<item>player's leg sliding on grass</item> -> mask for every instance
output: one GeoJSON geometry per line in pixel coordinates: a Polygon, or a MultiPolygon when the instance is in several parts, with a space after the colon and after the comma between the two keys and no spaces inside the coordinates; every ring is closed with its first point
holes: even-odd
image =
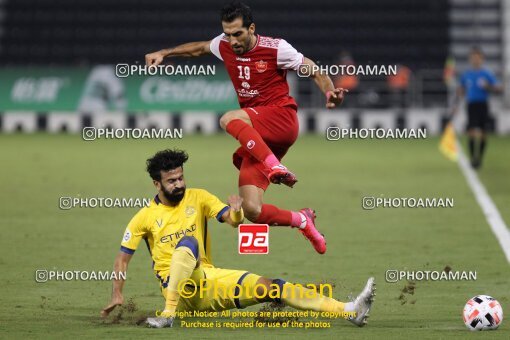
{"type": "MultiPolygon", "coordinates": [[[[317,294],[310,296],[314,291],[298,287],[280,280],[271,280],[244,271],[223,269],[214,267],[210,258],[210,233],[207,233],[207,222],[210,218],[237,228],[244,221],[243,198],[237,195],[231,195],[226,204],[204,189],[191,188],[187,190],[184,174],[184,164],[188,158],[187,153],[181,150],[162,150],[147,160],[147,170],[158,193],[147,207],[140,209],[126,227],[114,265],[115,272],[127,272],[128,264],[143,239],[146,243],[153,261],[152,265],[155,275],[159,279],[165,302],[165,306],[161,317],[148,318],[147,322],[150,326],[159,328],[172,326],[175,313],[181,311],[192,311],[223,310],[244,307],[267,301],[280,301],[295,308],[318,311],[355,312],[357,316],[350,321],[360,326],[365,323],[375,290],[373,279],[371,278],[357,299],[351,303],[344,303],[317,294]],[[220,294],[210,287],[227,287],[228,294],[220,294]],[[268,293],[256,294],[261,285],[268,293]],[[303,295],[296,294],[298,289],[304,289],[303,295]],[[195,292],[193,296],[188,295],[190,291],[195,292]],[[241,295],[236,290],[241,289],[241,295]],[[291,294],[285,295],[288,290],[291,294]]],[[[101,316],[106,317],[118,306],[123,304],[123,294],[124,278],[113,279],[111,299],[108,305],[101,310],[101,316]]],[[[278,208],[267,205],[261,205],[261,215],[272,209],[274,215],[266,218],[292,223],[292,213],[281,212],[278,208]],[[286,220],[278,215],[286,215],[286,220]]],[[[256,197],[262,198],[263,189],[252,185],[240,187],[242,191],[248,188],[255,190],[256,197]]],[[[260,179],[264,179],[267,187],[267,178],[260,172],[254,172],[260,179]]],[[[245,158],[242,163],[246,166],[251,158],[245,158]]],[[[302,214],[308,215],[314,213],[303,209],[302,214]]],[[[255,171],[255,167],[248,167],[248,171],[255,171]]],[[[251,218],[261,218],[257,215],[251,218]]]]}
{"type": "Polygon", "coordinates": [[[168,285],[165,289],[163,286],[163,291],[165,299],[165,308],[161,316],[167,317],[174,316],[179,300],[179,283],[183,282],[191,277],[193,270],[199,265],[198,250],[198,241],[193,237],[188,237],[184,236],[178,243],[172,256],[172,260],[170,266],[169,277],[173,279],[168,281],[168,285]]]}
{"type": "Polygon", "coordinates": [[[342,314],[348,312],[354,313],[348,320],[361,327],[366,324],[375,294],[375,283],[371,277],[362,291],[354,301],[345,303],[323,295],[302,286],[286,282],[280,279],[271,280],[251,273],[214,268],[201,267],[199,261],[197,240],[193,237],[186,236],[179,241],[174,252],[167,279],[161,277],[161,288],[166,301],[164,310],[159,317],[147,318],[147,324],[151,327],[157,328],[172,327],[177,310],[224,310],[234,308],[241,308],[265,302],[277,301],[296,309],[342,314]],[[194,283],[199,291],[207,285],[208,289],[201,298],[197,298],[200,293],[194,288],[194,296],[182,292],[187,289],[184,283],[194,283]],[[219,284],[223,289],[213,289],[210,285],[219,284]]]}

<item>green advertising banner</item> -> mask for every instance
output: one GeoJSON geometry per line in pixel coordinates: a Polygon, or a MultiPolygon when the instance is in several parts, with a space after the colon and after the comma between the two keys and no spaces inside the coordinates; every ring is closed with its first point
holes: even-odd
{"type": "Polygon", "coordinates": [[[217,68],[216,76],[132,76],[124,78],[126,91],[126,97],[128,101],[127,106],[129,110],[145,110],[149,109],[160,110],[204,110],[223,111],[238,108],[237,98],[231,82],[226,72],[217,68]]]}
{"type": "Polygon", "coordinates": [[[89,69],[72,68],[54,68],[14,67],[12,68],[0,68],[0,110],[5,111],[9,110],[14,111],[18,110],[23,111],[76,110],[83,91],[87,77],[89,73],[89,69]]]}
{"type": "Polygon", "coordinates": [[[207,75],[187,76],[181,75],[161,76],[137,75],[125,77],[117,77],[114,65],[100,65],[92,68],[50,68],[46,67],[10,68],[0,68],[0,111],[36,111],[40,112],[51,111],[91,112],[98,111],[182,111],[186,110],[207,111],[223,111],[238,108],[237,97],[226,72],[222,66],[215,67],[215,75],[207,75]]]}

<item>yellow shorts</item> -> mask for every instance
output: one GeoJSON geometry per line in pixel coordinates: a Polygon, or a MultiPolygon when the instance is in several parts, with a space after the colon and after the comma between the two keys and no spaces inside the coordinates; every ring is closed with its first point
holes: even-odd
{"type": "MultiPolygon", "coordinates": [[[[176,311],[219,311],[237,308],[244,308],[259,303],[255,295],[256,283],[261,276],[244,271],[218,268],[206,264],[208,265],[201,265],[193,271],[192,276],[185,282],[180,283],[178,287],[181,297],[176,311]]],[[[165,291],[169,281],[169,269],[156,272],[156,276],[160,281],[160,286],[164,297],[165,291]]]]}

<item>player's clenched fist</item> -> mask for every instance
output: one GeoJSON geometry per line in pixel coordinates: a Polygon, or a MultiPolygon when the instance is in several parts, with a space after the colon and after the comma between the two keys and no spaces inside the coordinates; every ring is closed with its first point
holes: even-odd
{"type": "Polygon", "coordinates": [[[244,213],[242,208],[243,198],[237,195],[231,195],[228,199],[228,203],[230,207],[230,208],[228,212],[229,218],[229,224],[234,225],[232,226],[236,227],[241,223],[244,221],[244,213]]]}
{"type": "Polygon", "coordinates": [[[342,103],[344,99],[344,93],[350,92],[346,89],[341,88],[337,88],[332,91],[328,91],[326,94],[327,100],[326,107],[329,109],[334,108],[342,103]]]}
{"type": "Polygon", "coordinates": [[[162,63],[165,56],[161,51],[157,51],[159,52],[150,53],[145,55],[145,59],[147,67],[148,66],[156,66],[162,63]]]}

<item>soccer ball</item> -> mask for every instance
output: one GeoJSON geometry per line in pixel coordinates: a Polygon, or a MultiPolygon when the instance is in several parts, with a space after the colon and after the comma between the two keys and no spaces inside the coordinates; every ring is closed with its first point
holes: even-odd
{"type": "Polygon", "coordinates": [[[478,295],[467,301],[463,311],[463,321],[470,331],[483,330],[493,330],[497,329],[503,320],[503,311],[501,306],[497,300],[490,296],[484,295],[478,295]]]}

